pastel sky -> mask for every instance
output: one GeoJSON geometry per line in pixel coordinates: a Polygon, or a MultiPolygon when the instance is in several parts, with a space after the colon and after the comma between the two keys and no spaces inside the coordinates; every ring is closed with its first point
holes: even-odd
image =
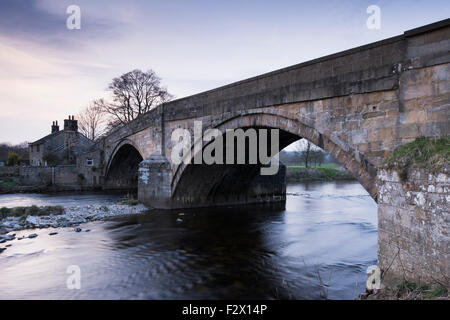
{"type": "Polygon", "coordinates": [[[36,140],[49,133],[51,122],[57,120],[61,121],[70,114],[76,114],[93,99],[107,96],[105,89],[112,78],[136,68],[144,70],[154,69],[170,92],[179,98],[277,69],[400,34],[406,30],[448,18],[450,14],[449,0],[357,1],[337,0],[321,1],[279,0],[275,1],[255,0],[170,0],[166,1],[132,0],[123,1],[103,0],[0,0],[0,142],[16,143],[36,140]],[[370,30],[366,27],[367,7],[373,4],[381,7],[381,30],[370,30]],[[81,8],[81,30],[67,30],[67,7],[74,4],[81,8]]]}

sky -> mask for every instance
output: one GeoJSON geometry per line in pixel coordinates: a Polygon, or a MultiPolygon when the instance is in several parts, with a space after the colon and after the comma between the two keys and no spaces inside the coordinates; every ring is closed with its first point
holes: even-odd
{"type": "Polygon", "coordinates": [[[95,98],[108,97],[106,88],[113,78],[137,68],[143,70],[153,69],[162,79],[163,84],[177,99],[281,68],[401,34],[405,31],[450,17],[450,5],[448,0],[353,1],[341,0],[318,1],[282,0],[273,1],[257,0],[208,0],[170,0],[166,1],[136,0],[121,1],[107,0],[0,0],[0,142],[17,143],[36,140],[49,133],[52,121],[57,120],[61,123],[69,115],[75,115],[95,98]],[[81,11],[81,29],[68,30],[66,22],[70,15],[66,12],[69,5],[78,5],[81,11]],[[371,5],[378,5],[381,13],[381,29],[368,29],[366,22],[370,15],[366,9],[371,5]]]}

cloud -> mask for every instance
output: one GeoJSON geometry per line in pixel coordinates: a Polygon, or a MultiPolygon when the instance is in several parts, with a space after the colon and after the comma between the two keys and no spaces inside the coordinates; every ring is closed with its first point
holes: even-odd
{"type": "Polygon", "coordinates": [[[280,68],[399,34],[408,29],[448,17],[450,8],[445,1],[433,2],[418,0],[412,5],[405,1],[394,2],[385,0],[377,1],[382,10],[382,29],[374,33],[365,27],[366,9],[371,1],[332,0],[308,3],[296,0],[267,1],[263,0],[220,1],[200,0],[143,1],[81,0],[0,0],[0,126],[0,139],[14,142],[36,139],[48,132],[48,124],[57,119],[61,120],[68,114],[75,114],[92,99],[104,96],[106,87],[112,78],[135,68],[155,70],[162,78],[169,91],[179,98],[280,68]],[[66,30],[66,7],[73,4],[81,6],[82,30],[66,30]],[[25,122],[30,129],[13,131],[9,129],[22,127],[25,122]]]}

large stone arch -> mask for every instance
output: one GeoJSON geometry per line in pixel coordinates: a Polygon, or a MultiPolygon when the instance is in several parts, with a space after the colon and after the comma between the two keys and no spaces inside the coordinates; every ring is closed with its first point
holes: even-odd
{"type": "MultiPolygon", "coordinates": [[[[376,167],[365,158],[364,155],[354,150],[346,143],[314,128],[297,119],[293,119],[286,116],[274,113],[256,112],[248,112],[248,113],[230,117],[210,127],[205,126],[203,130],[211,128],[219,129],[224,134],[227,129],[250,128],[263,128],[280,129],[280,150],[296,140],[304,138],[317,145],[330,154],[347,170],[354,176],[376,201],[377,190],[375,180],[377,171],[376,167]]],[[[186,184],[182,181],[184,175],[188,174],[187,179],[196,179],[191,169],[193,165],[183,163],[172,168],[173,175],[171,182],[172,196],[176,197],[180,192],[179,187],[186,184]]],[[[202,141],[203,148],[207,143],[202,141]]],[[[193,188],[192,183],[189,188],[193,188]]]]}
{"type": "Polygon", "coordinates": [[[105,171],[105,182],[104,189],[131,190],[137,190],[138,186],[138,173],[139,163],[143,161],[143,157],[141,152],[134,142],[128,139],[123,139],[115,147],[107,163],[105,171]]]}

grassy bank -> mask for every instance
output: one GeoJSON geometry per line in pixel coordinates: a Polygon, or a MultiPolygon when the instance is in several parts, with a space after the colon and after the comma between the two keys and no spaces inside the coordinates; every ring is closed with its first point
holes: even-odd
{"type": "Polygon", "coordinates": [[[409,168],[425,168],[434,173],[444,171],[450,164],[450,137],[448,136],[439,138],[427,137],[418,138],[414,141],[401,146],[394,151],[391,156],[386,159],[385,164],[387,168],[396,170],[402,180],[407,180],[407,172],[409,168]]]}
{"type": "Polygon", "coordinates": [[[38,207],[34,205],[33,206],[8,208],[4,207],[0,208],[0,219],[8,217],[25,217],[29,215],[36,216],[45,216],[53,214],[54,215],[60,215],[64,212],[64,208],[61,206],[48,206],[38,207]]]}
{"type": "Polygon", "coordinates": [[[449,295],[448,288],[440,283],[433,283],[421,285],[411,282],[404,281],[395,286],[382,289],[374,293],[367,296],[367,300],[449,300],[449,295]]]}
{"type": "Polygon", "coordinates": [[[0,178],[0,190],[7,190],[19,187],[21,187],[26,186],[23,184],[19,184],[21,183],[16,182],[9,178],[0,178]]]}
{"type": "Polygon", "coordinates": [[[126,200],[119,202],[119,206],[120,205],[137,206],[140,202],[137,200],[131,199],[127,199],[129,200],[126,200]]]}
{"type": "Polygon", "coordinates": [[[346,180],[354,180],[354,177],[350,175],[347,171],[343,170],[339,165],[335,164],[326,164],[311,168],[307,168],[303,165],[287,166],[286,177],[287,182],[312,181],[323,181],[346,180]]]}
{"type": "Polygon", "coordinates": [[[14,193],[35,192],[42,192],[46,190],[47,188],[46,186],[38,185],[28,185],[20,183],[17,182],[9,178],[0,178],[0,194],[14,193]]]}

